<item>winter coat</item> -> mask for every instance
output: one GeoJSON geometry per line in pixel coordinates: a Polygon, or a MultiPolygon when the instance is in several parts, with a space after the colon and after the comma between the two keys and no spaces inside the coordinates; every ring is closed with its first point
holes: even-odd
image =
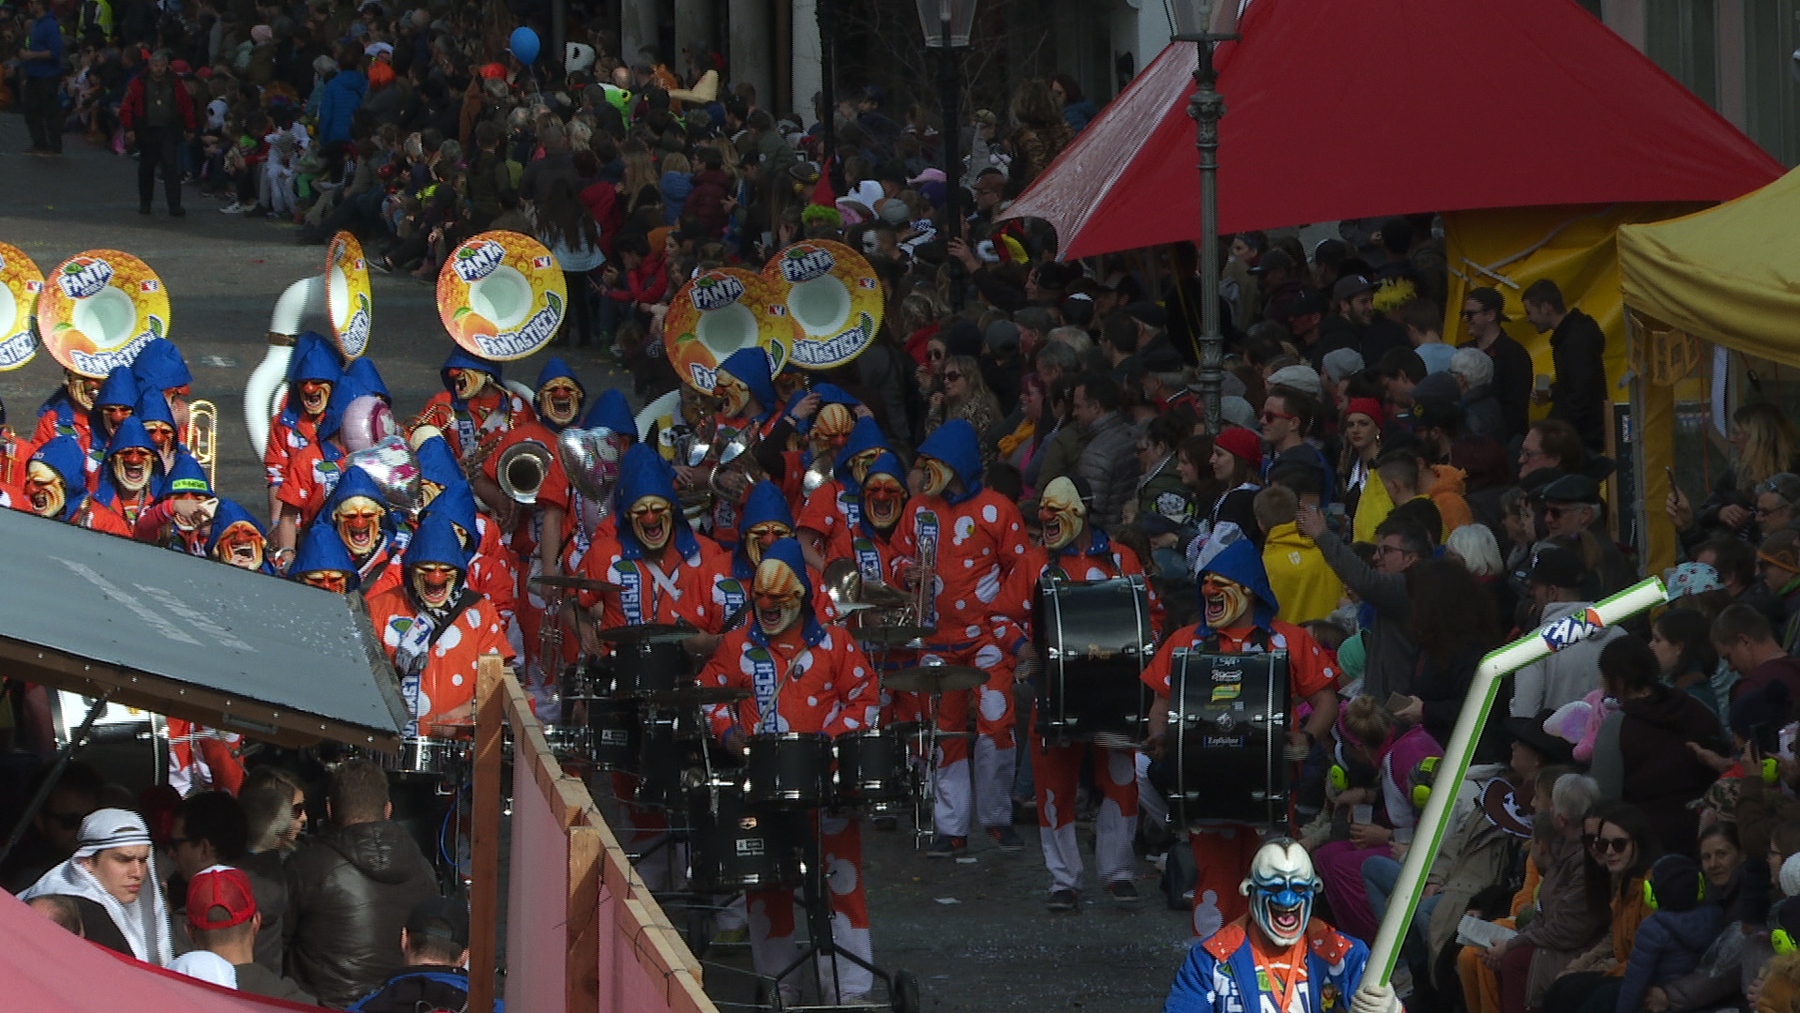
{"type": "Polygon", "coordinates": [[[1606,380],[1603,358],[1606,342],[1600,327],[1594,319],[1578,309],[1571,308],[1551,333],[1550,340],[1554,366],[1549,417],[1569,422],[1578,431],[1584,445],[1596,451],[1604,445],[1604,406],[1607,399],[1606,380]]]}
{"type": "Polygon", "coordinates": [[[368,80],[359,70],[341,70],[326,83],[318,107],[318,140],[322,145],[334,141],[349,141],[351,120],[354,114],[361,105],[368,91],[368,80]]]}
{"type": "MultiPolygon", "coordinates": [[[[1599,687],[1598,658],[1604,646],[1616,637],[1625,635],[1619,627],[1606,627],[1584,640],[1571,645],[1517,671],[1513,677],[1514,691],[1510,716],[1532,718],[1542,709],[1554,709],[1581,698],[1599,687]]],[[[1558,602],[1545,607],[1539,625],[1546,625],[1573,614],[1584,613],[1589,606],[1588,602],[1558,602]]]]}
{"type": "Polygon", "coordinates": [[[1410,601],[1404,575],[1379,572],[1366,565],[1333,533],[1326,531],[1319,536],[1317,544],[1326,561],[1346,587],[1374,609],[1376,618],[1372,627],[1364,631],[1367,656],[1362,693],[1384,701],[1392,692],[1410,692],[1419,650],[1409,630],[1410,601]]]}
{"type": "MultiPolygon", "coordinates": [[[[1476,895],[1506,881],[1524,842],[1498,828],[1476,803],[1482,788],[1498,768],[1484,767],[1479,778],[1474,767],[1465,778],[1455,804],[1447,831],[1427,877],[1427,885],[1436,885],[1443,898],[1432,911],[1426,942],[1434,957],[1455,939],[1458,924],[1476,895]]],[[[1434,959],[1430,965],[1435,975],[1442,963],[1434,959]]]]}
{"type": "Polygon", "coordinates": [[[684,204],[684,212],[693,217],[710,236],[722,236],[729,221],[722,202],[733,193],[731,177],[722,170],[704,170],[691,176],[693,187],[684,204]]]}
{"type": "Polygon", "coordinates": [[[1077,423],[1071,418],[1062,423],[1038,451],[1039,465],[1033,487],[1040,491],[1057,477],[1076,474],[1076,466],[1082,454],[1086,441],[1077,423]]]}
{"type": "Polygon", "coordinates": [[[1094,497],[1089,512],[1089,522],[1103,529],[1112,529],[1121,522],[1124,504],[1134,498],[1141,468],[1135,452],[1136,436],[1123,414],[1116,411],[1103,415],[1088,427],[1087,444],[1076,463],[1075,472],[1088,481],[1094,497]]]}
{"type": "Polygon", "coordinates": [[[1658,684],[1645,697],[1624,701],[1619,712],[1606,718],[1597,737],[1593,766],[1604,796],[1633,804],[1644,811],[1667,852],[1692,854],[1698,830],[1698,813],[1687,806],[1718,778],[1715,772],[1697,759],[1685,744],[1694,741],[1713,749],[1726,749],[1718,720],[1706,706],[1687,693],[1658,684]]]}
{"type": "Polygon", "coordinates": [[[318,996],[321,1003],[341,1008],[379,987],[405,965],[398,936],[414,906],[437,893],[434,871],[406,829],[389,819],[336,828],[296,852],[287,864],[289,915],[287,922],[289,969],[301,987],[318,996]]]}
{"type": "Polygon", "coordinates": [[[1578,839],[1559,835],[1550,845],[1550,856],[1537,893],[1538,914],[1509,942],[1509,947],[1534,946],[1527,986],[1527,1009],[1541,1009],[1543,996],[1554,979],[1573,960],[1607,937],[1607,912],[1590,910],[1585,885],[1585,850],[1578,839]]]}
{"type": "Polygon", "coordinates": [[[1293,522],[1274,526],[1266,533],[1262,551],[1264,566],[1279,607],[1278,617],[1290,623],[1299,624],[1325,617],[1336,608],[1344,590],[1342,583],[1326,562],[1316,543],[1300,533],[1293,522]]]}
{"type": "Polygon", "coordinates": [[[662,174],[659,188],[662,196],[664,215],[664,225],[675,226],[685,212],[685,204],[693,189],[693,181],[690,174],[670,171],[662,174]]]}
{"type": "Polygon", "coordinates": [[[1724,924],[1724,911],[1715,904],[1701,903],[1686,911],[1659,910],[1644,920],[1637,930],[1615,1009],[1616,1013],[1637,1013],[1649,988],[1661,985],[1694,971],[1724,924]]]}
{"type": "Polygon", "coordinates": [[[1464,396],[1464,431],[1467,435],[1490,438],[1504,445],[1509,437],[1504,413],[1499,402],[1493,395],[1491,385],[1483,384],[1469,389],[1464,396]]]}

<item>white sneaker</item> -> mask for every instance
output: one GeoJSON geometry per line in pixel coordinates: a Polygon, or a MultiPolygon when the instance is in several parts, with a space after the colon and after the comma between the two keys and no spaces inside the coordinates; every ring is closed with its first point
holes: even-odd
{"type": "Polygon", "coordinates": [[[232,215],[242,215],[249,209],[240,202],[234,201],[232,203],[220,209],[222,213],[232,215]]]}

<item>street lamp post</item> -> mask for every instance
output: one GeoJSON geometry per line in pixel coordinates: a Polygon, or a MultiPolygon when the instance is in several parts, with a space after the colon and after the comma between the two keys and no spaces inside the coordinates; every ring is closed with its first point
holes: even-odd
{"type": "MultiPolygon", "coordinates": [[[[946,180],[945,213],[945,242],[961,236],[961,170],[959,109],[960,100],[956,50],[969,45],[977,0],[916,0],[926,47],[940,51],[939,83],[944,128],[940,136],[943,149],[946,180]]],[[[965,284],[960,260],[947,258],[951,276],[951,309],[959,313],[963,308],[965,284]]]]}
{"type": "Polygon", "coordinates": [[[1223,96],[1216,91],[1217,73],[1212,62],[1217,43],[1235,40],[1239,0],[1164,0],[1172,29],[1171,40],[1196,42],[1199,56],[1193,76],[1198,87],[1189,100],[1188,113],[1195,120],[1201,200],[1200,270],[1202,318],[1199,380],[1206,432],[1216,435],[1221,429],[1220,403],[1222,387],[1223,336],[1219,314],[1219,279],[1220,275],[1216,178],[1219,121],[1226,111],[1223,96]]]}

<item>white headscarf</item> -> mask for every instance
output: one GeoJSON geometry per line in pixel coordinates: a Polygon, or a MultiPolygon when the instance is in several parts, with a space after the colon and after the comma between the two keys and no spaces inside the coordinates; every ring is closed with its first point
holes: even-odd
{"type": "Polygon", "coordinates": [[[38,896],[63,895],[85,898],[104,907],[138,959],[166,967],[173,957],[167,915],[152,851],[145,882],[136,901],[126,904],[116,899],[80,861],[107,849],[152,844],[147,825],[136,812],[108,807],[89,814],[82,822],[74,856],[45,873],[35,884],[18,896],[26,901],[38,896]]]}
{"type": "Polygon", "coordinates": [[[170,970],[223,987],[234,989],[238,988],[236,968],[218,954],[208,950],[201,949],[191,951],[175,958],[170,965],[170,970]]]}

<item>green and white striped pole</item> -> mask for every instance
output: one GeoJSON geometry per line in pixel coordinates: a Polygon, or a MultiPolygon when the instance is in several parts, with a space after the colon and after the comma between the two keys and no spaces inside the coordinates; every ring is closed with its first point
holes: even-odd
{"type": "MultiPolygon", "coordinates": [[[[1666,592],[1660,578],[1652,577],[1589,607],[1584,613],[1566,616],[1488,654],[1477,669],[1437,772],[1436,785],[1459,787],[1468,769],[1475,744],[1490,715],[1501,680],[1517,670],[1552,653],[1582,641],[1666,600],[1666,592]]],[[[1456,790],[1433,790],[1430,795],[1372,948],[1363,981],[1387,986],[1405,932],[1411,924],[1429,867],[1435,858],[1448,823],[1456,790]]]]}

